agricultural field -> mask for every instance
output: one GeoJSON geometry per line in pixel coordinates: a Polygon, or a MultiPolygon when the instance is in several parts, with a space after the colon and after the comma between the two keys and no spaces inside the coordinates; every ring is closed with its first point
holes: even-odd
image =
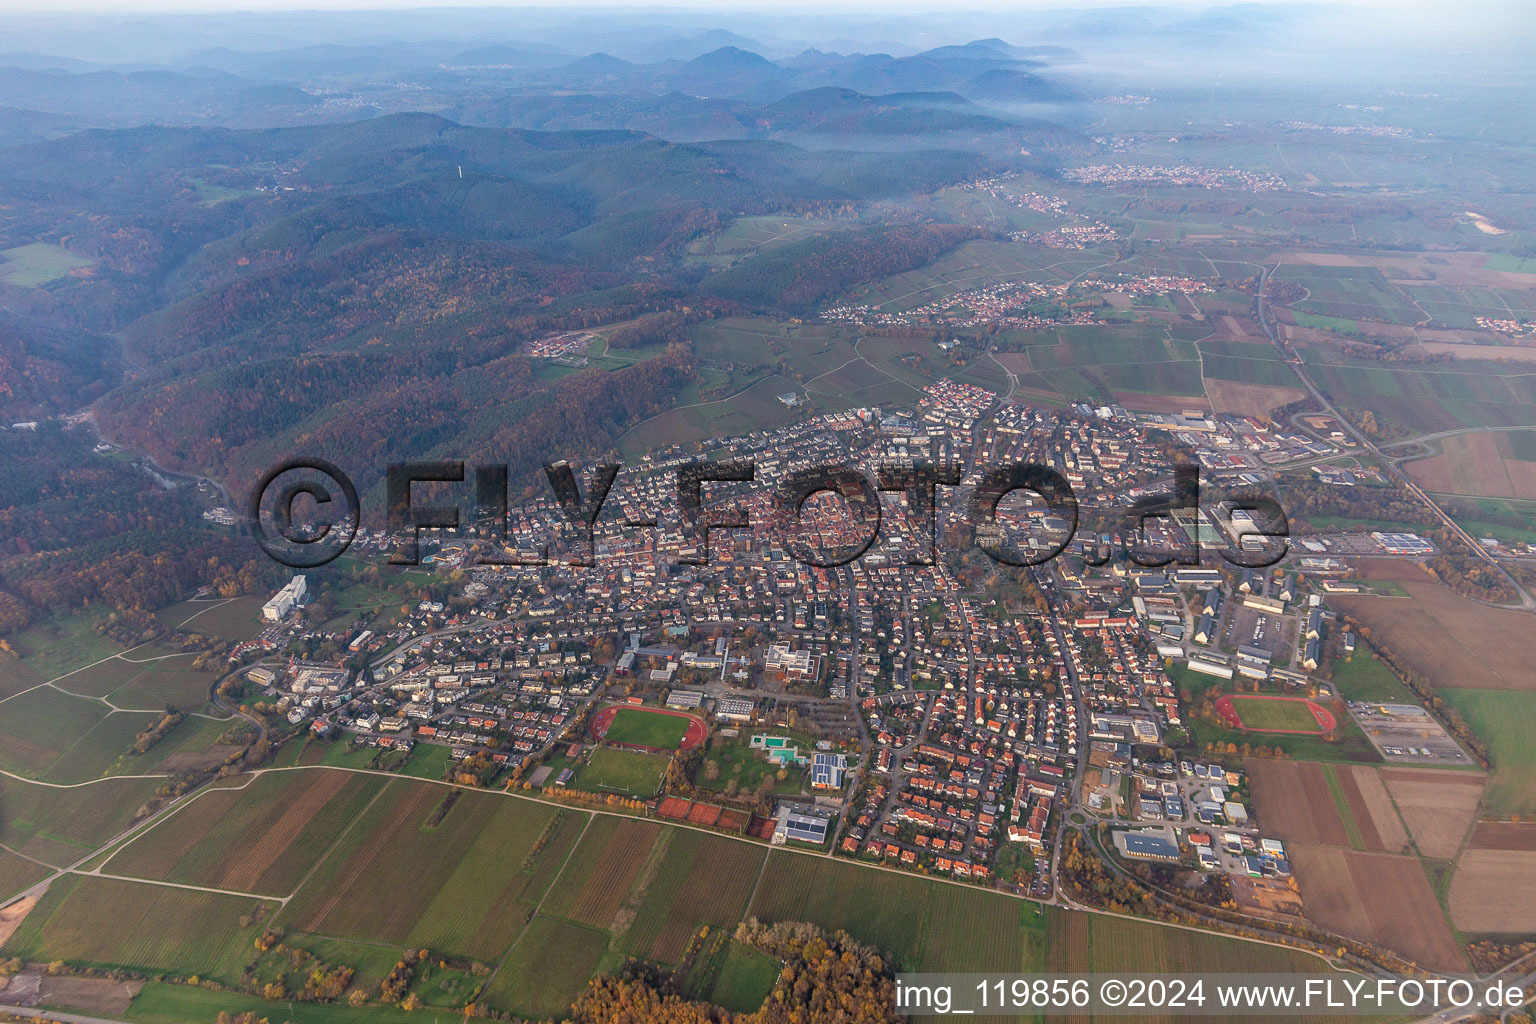
{"type": "Polygon", "coordinates": [[[1302,892],[1306,916],[1323,928],[1392,950],[1431,970],[1466,971],[1466,962],[1418,858],[1296,843],[1289,847],[1292,867],[1302,892]]]}
{"type": "Polygon", "coordinates": [[[0,700],[4,700],[40,685],[45,681],[28,665],[12,654],[0,654],[0,700]]]}
{"type": "Polygon", "coordinates": [[[598,814],[593,818],[541,907],[543,913],[596,927],[609,928],[662,834],[663,825],[598,814]]]}
{"type": "Polygon", "coordinates": [[[1407,833],[1376,769],[1370,766],[1325,764],[1258,758],[1247,761],[1257,819],[1264,831],[1288,842],[1371,851],[1399,853],[1407,852],[1407,833]]]}
{"type": "Polygon", "coordinates": [[[157,779],[109,779],[70,788],[44,787],[0,776],[0,842],[26,856],[62,867],[82,858],[128,828],[162,782],[157,779]]]}
{"type": "Polygon", "coordinates": [[[424,948],[492,961],[511,944],[569,852],[586,820],[582,815],[507,796],[459,790],[423,782],[393,780],[286,906],[280,924],[302,931],[424,948]],[[396,895],[383,904],[373,897],[378,891],[396,895]]]}
{"type": "Polygon", "coordinates": [[[209,790],[119,851],[103,868],[107,873],[201,885],[215,888],[277,896],[289,895],[353,820],[384,787],[384,779],[344,771],[306,770],[268,773],[249,780],[246,788],[209,790]]]}
{"type": "Polygon", "coordinates": [[[1468,428],[1504,428],[1536,423],[1536,377],[1510,374],[1508,366],[1496,361],[1463,360],[1409,367],[1347,357],[1327,345],[1307,344],[1301,349],[1310,373],[1321,389],[1338,397],[1343,408],[1357,415],[1369,409],[1381,427],[1413,435],[1468,428]]]}
{"type": "Polygon", "coordinates": [[[56,687],[72,694],[104,698],[114,706],[126,710],[159,711],[169,705],[184,711],[203,711],[209,704],[209,693],[218,676],[217,672],[192,670],[191,665],[194,655],[181,653],[166,654],[147,647],[130,654],[118,656],[83,669],[57,682],[56,687]]]}
{"type": "MultiPolygon", "coordinates": [[[[1174,928],[1153,923],[1049,908],[1048,917],[1048,942],[1044,970],[1054,973],[1117,972],[1208,974],[1216,963],[1224,973],[1324,973],[1329,969],[1322,960],[1304,952],[1188,929],[1174,928]]],[[[1172,1021],[1186,1018],[1147,1015],[1133,1018],[1103,1016],[1100,1020],[1172,1021]]],[[[1200,1019],[1210,1021],[1247,1022],[1252,1017],[1208,1015],[1200,1019]]],[[[1296,1019],[1344,1021],[1352,1018],[1330,1017],[1296,1019]]],[[[1060,1017],[1055,1020],[1086,1021],[1087,1017],[1060,1017]]]]}
{"type": "Polygon", "coordinates": [[[759,845],[687,829],[669,828],[653,850],[615,918],[615,946],[625,952],[662,963],[677,963],[693,933],[704,923],[719,928],[733,925],[743,917],[767,852],[759,845]]]}
{"type": "Polygon", "coordinates": [[[558,1019],[569,1011],[570,1005],[597,968],[599,961],[608,948],[608,935],[603,931],[540,915],[534,918],[519,938],[487,989],[483,1000],[489,1005],[531,1019],[558,1019]]]}
{"type": "Polygon", "coordinates": [[[68,276],[73,271],[94,266],[95,260],[72,253],[58,246],[46,243],[38,242],[0,251],[0,281],[12,286],[24,288],[36,288],[68,276]]]}
{"type": "Polygon", "coordinates": [[[1536,461],[1521,458],[1516,453],[1514,438],[1521,438],[1519,451],[1528,452],[1528,432],[1465,433],[1439,441],[1440,454],[1407,463],[1406,467],[1415,481],[1431,492],[1522,499],[1536,499],[1536,461]]]}
{"type": "Polygon", "coordinates": [[[35,623],[11,638],[11,645],[40,682],[51,680],[118,653],[124,648],[94,629],[107,610],[104,606],[94,605],[74,614],[58,614],[35,623]]]}
{"type": "Polygon", "coordinates": [[[432,1018],[419,1012],[412,1013],[389,1006],[370,1005],[356,1008],[340,1003],[275,1003],[242,994],[150,981],[121,1015],[121,1019],[137,1024],[185,1024],[189,1021],[215,1021],[222,1011],[233,1015],[249,1011],[259,1019],[280,1012],[284,1021],[293,1024],[416,1024],[432,1018]]]}
{"type": "Polygon", "coordinates": [[[1449,860],[1456,856],[1474,820],[1487,777],[1481,773],[1392,767],[1381,769],[1381,777],[1420,854],[1430,859],[1449,860]]]}
{"type": "Polygon", "coordinates": [[[854,226],[857,222],[841,222],[827,218],[772,216],[747,216],[734,219],[723,229],[709,237],[690,243],[689,255],[713,269],[723,269],[748,256],[772,250],[785,244],[802,240],[814,234],[854,226]]]}
{"type": "Polygon", "coordinates": [[[5,944],[0,953],[35,960],[63,959],[100,965],[236,981],[262,926],[254,921],[259,913],[270,915],[276,904],[259,900],[119,880],[73,875],[58,879],[5,944]]]}
{"type": "Polygon", "coordinates": [[[1447,689],[1442,692],[1446,700],[1461,713],[1476,734],[1487,744],[1493,767],[1484,795],[1484,812],[1493,817],[1536,815],[1536,746],[1530,739],[1536,732],[1536,693],[1504,690],[1447,689]]]}
{"type": "Polygon", "coordinates": [[[1529,883],[1536,874],[1536,845],[1529,842],[1534,836],[1526,836],[1527,843],[1524,849],[1494,848],[1480,846],[1475,833],[1471,844],[1458,860],[1449,891],[1449,908],[1454,925],[1463,932],[1473,934],[1497,933],[1527,935],[1531,933],[1531,921],[1536,918],[1536,888],[1529,883]]]}
{"type": "Polygon", "coordinates": [[[230,599],[202,599],[183,602],[158,611],[155,616],[169,628],[212,636],[235,642],[252,639],[260,633],[264,625],[260,617],[260,609],[266,599],[266,595],[252,595],[230,599]]]}
{"type": "Polygon", "coordinates": [[[53,768],[96,726],[109,716],[111,710],[98,701],[66,694],[52,688],[46,687],[21,694],[6,701],[0,714],[0,767],[18,774],[36,778],[48,777],[53,768]]]}
{"type": "Polygon", "coordinates": [[[1273,409],[1301,399],[1305,395],[1302,390],[1294,387],[1267,385],[1212,378],[1208,376],[1204,384],[1214,412],[1257,418],[1267,416],[1273,409]]]}
{"type": "Polygon", "coordinates": [[[1306,289],[1307,296],[1292,306],[1299,311],[1350,320],[1367,319],[1408,326],[1429,318],[1398,287],[1392,284],[1375,267],[1325,266],[1282,263],[1275,272],[1274,279],[1306,289]]]}
{"type": "Polygon", "coordinates": [[[1331,595],[1329,603],[1369,628],[1376,638],[1450,698],[1452,691],[1462,689],[1536,690],[1536,678],[1529,669],[1536,661],[1536,630],[1530,629],[1529,613],[1490,607],[1459,596],[1437,583],[1403,582],[1408,599],[1352,595],[1331,595]]]}
{"type": "Polygon", "coordinates": [[[51,873],[44,866],[7,850],[0,849],[0,902],[40,881],[51,873]]]}
{"type": "Polygon", "coordinates": [[[1044,919],[1033,904],[961,885],[887,872],[849,863],[776,851],[771,853],[748,914],[766,922],[806,920],[829,930],[841,929],[893,956],[903,970],[954,971],[1037,971],[1044,955],[1044,919]]]}

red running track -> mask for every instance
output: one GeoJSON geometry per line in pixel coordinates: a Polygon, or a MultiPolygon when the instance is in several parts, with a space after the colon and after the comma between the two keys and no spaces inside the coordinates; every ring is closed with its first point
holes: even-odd
{"type": "Polygon", "coordinates": [[[1243,700],[1264,700],[1300,702],[1306,706],[1319,726],[1318,730],[1274,729],[1255,730],[1244,725],[1230,695],[1222,695],[1215,704],[1215,713],[1228,728],[1275,734],[1314,735],[1328,733],[1335,729],[1337,724],[1335,716],[1324,707],[1307,698],[1276,695],[1241,694],[1243,700]]]}
{"type": "MultiPolygon", "coordinates": [[[[684,718],[689,722],[689,726],[676,749],[683,752],[689,751],[703,744],[707,738],[708,732],[706,723],[696,716],[675,710],[627,704],[614,704],[603,708],[594,713],[589,723],[589,733],[598,740],[603,740],[618,710],[626,708],[653,714],[660,714],[684,718]]],[[[636,744],[626,744],[614,743],[619,747],[650,752],[672,753],[671,749],[650,747],[636,744]]]]}

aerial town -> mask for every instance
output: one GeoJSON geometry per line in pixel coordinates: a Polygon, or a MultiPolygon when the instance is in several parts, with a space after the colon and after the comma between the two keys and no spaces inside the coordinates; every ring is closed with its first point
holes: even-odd
{"type": "MultiPolygon", "coordinates": [[[[341,659],[316,663],[288,652],[304,634],[305,575],[296,575],[261,609],[269,629],[236,651],[247,682],[311,737],[400,757],[429,744],[479,783],[538,790],[555,799],[633,799],[645,813],[1054,900],[1064,820],[1110,825],[1115,853],[1126,863],[1183,864],[1222,878],[1260,903],[1298,901],[1283,843],[1265,832],[1234,746],[1196,742],[1189,718],[1200,713],[1239,731],[1273,700],[1330,734],[1338,727],[1317,700],[1339,697],[1316,671],[1330,649],[1351,654],[1358,640],[1328,607],[1328,595],[1360,591],[1343,556],[1427,559],[1437,549],[1418,534],[1360,532],[1293,537],[1276,564],[1242,567],[1259,546],[1253,518],[1231,502],[1202,503],[1145,520],[1142,540],[1183,556],[1133,559],[1117,511],[1167,485],[1173,455],[1218,484],[1264,487],[1280,470],[1311,471],[1327,487],[1364,486],[1334,463],[1351,445],[1325,416],[1300,427],[1207,412],[1134,413],[1117,406],[1044,409],[942,378],[907,413],[859,409],[718,441],[705,455],[711,462],[752,461],[754,481],[710,485],[708,510],[732,509],[741,528],[689,532],[671,514],[677,468],[699,457],[680,448],[651,452],[620,472],[593,533],[590,565],[556,503],[546,498],[519,508],[501,537],[421,531],[418,570],[455,582],[453,601],[422,601],[394,625],[349,634],[341,659]],[[1000,503],[996,523],[978,528],[942,491],[927,526],[902,495],[887,495],[874,544],[857,559],[825,569],[788,555],[772,490],[798,470],[843,462],[864,468],[927,464],[962,466],[953,496],[973,491],[989,467],[1024,461],[1051,467],[1072,485],[1086,523],[1058,557],[1018,567],[1060,548],[1063,522],[1034,501],[1000,503]],[[992,561],[974,543],[990,527],[1018,562],[992,561]],[[1231,691],[1202,712],[1205,692],[1231,691]],[[526,565],[493,564],[492,549],[526,565]]],[[[1468,757],[1448,733],[1392,741],[1395,725],[1422,708],[1349,703],[1388,763],[1466,766],[1468,757]]],[[[867,526],[846,503],[818,493],[805,504],[797,530],[830,551],[858,543],[867,526]]],[[[396,541],[380,530],[363,535],[360,550],[381,561],[396,541]]]]}

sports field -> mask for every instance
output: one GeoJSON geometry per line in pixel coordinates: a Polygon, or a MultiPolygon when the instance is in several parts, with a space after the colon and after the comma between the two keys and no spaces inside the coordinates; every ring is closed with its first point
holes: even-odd
{"type": "Polygon", "coordinates": [[[669,759],[664,755],[605,747],[592,749],[588,762],[578,767],[571,783],[573,788],[590,792],[626,794],[644,798],[654,796],[659,788],[669,759]]]}
{"type": "Polygon", "coordinates": [[[690,722],[687,718],[632,708],[620,708],[614,716],[605,734],[605,738],[616,743],[661,748],[676,748],[686,733],[690,722]]]}
{"type": "Polygon", "coordinates": [[[1337,724],[1332,713],[1311,701],[1301,698],[1274,696],[1230,695],[1217,701],[1217,713],[1233,726],[1247,731],[1307,734],[1321,734],[1329,731],[1337,724]]]}
{"type": "Polygon", "coordinates": [[[612,705],[595,712],[588,729],[595,738],[611,743],[660,751],[687,750],[703,743],[707,736],[707,726],[697,717],[677,711],[628,705],[612,705]]]}

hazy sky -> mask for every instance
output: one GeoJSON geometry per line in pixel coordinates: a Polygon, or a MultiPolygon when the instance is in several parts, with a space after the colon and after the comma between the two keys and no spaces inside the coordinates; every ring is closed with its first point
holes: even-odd
{"type": "MultiPolygon", "coordinates": [[[[52,13],[64,10],[111,12],[152,11],[222,12],[248,11],[408,9],[438,7],[536,7],[572,9],[609,7],[712,10],[770,14],[779,11],[801,14],[847,11],[864,13],[935,12],[950,9],[934,0],[837,0],[831,3],[816,3],[806,0],[727,2],[719,0],[673,0],[661,5],[652,0],[605,0],[601,3],[517,2],[508,4],[499,0],[47,0],[0,0],[0,13],[52,13]]],[[[1531,11],[1531,0],[1476,0],[1455,4],[1453,12],[1439,0],[1327,0],[1326,6],[1379,9],[1388,15],[1454,14],[1458,19],[1484,8],[1504,12],[1531,11]]],[[[975,11],[1061,10],[1134,5],[1126,0],[965,0],[960,9],[975,11]]],[[[1156,7],[1201,10],[1224,5],[1190,0],[1170,0],[1151,4],[1156,7]]]]}

